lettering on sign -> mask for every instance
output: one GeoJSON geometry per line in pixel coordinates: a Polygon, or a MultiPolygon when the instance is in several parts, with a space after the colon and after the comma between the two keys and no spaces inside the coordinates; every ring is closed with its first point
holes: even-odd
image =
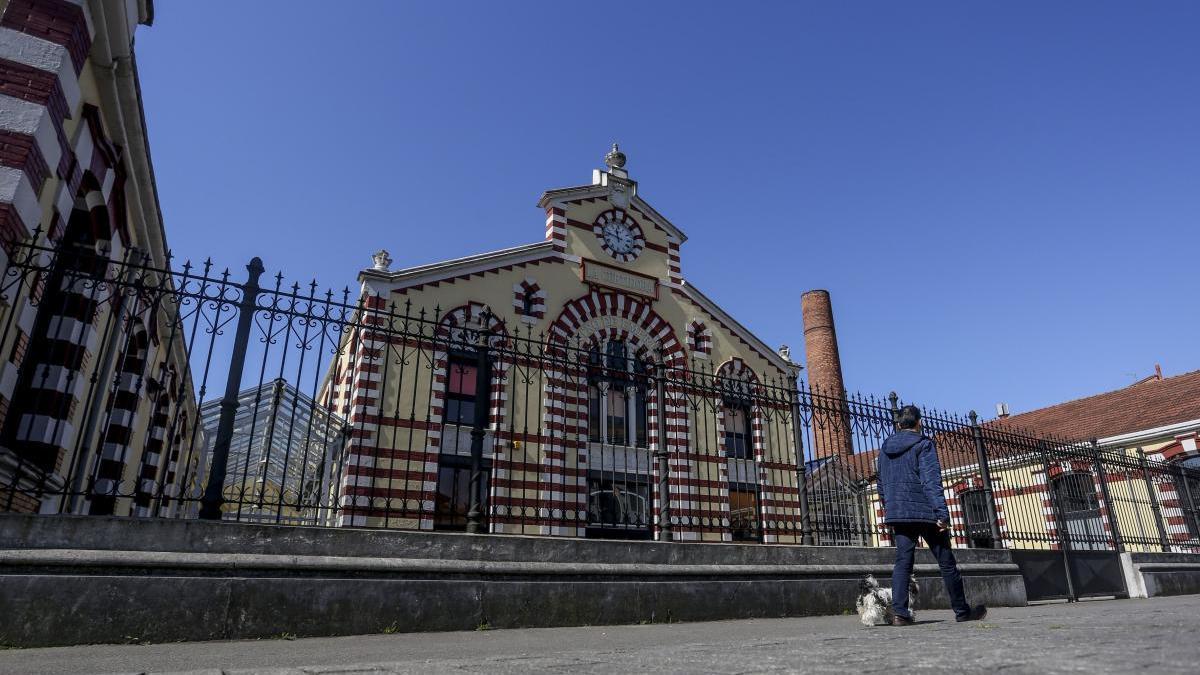
{"type": "Polygon", "coordinates": [[[596,284],[653,298],[657,298],[657,280],[653,278],[588,261],[584,261],[582,279],[586,283],[596,284]]]}

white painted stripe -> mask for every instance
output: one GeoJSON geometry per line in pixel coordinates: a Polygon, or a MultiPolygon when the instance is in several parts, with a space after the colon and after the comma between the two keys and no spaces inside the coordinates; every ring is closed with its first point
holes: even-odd
{"type": "Polygon", "coordinates": [[[91,166],[92,158],[95,152],[95,148],[89,124],[80,124],[77,128],[74,144],[74,151],[77,163],[81,168],[85,170],[91,166]]]}
{"type": "Polygon", "coordinates": [[[74,436],[74,431],[69,422],[42,415],[27,415],[22,416],[18,429],[18,439],[22,440],[47,443],[60,447],[67,447],[67,442],[74,436]]]}
{"type": "Polygon", "coordinates": [[[18,374],[18,368],[13,364],[6,362],[0,370],[0,396],[5,398],[11,400],[18,374]]]}
{"type": "Polygon", "coordinates": [[[110,169],[107,169],[102,183],[101,192],[104,203],[107,204],[111,201],[111,195],[112,189],[115,183],[116,172],[110,169]]]}
{"type": "Polygon", "coordinates": [[[30,181],[24,172],[15,168],[0,165],[0,203],[12,203],[18,216],[27,230],[32,231],[40,221],[40,209],[36,193],[30,181]]]}
{"type": "Polygon", "coordinates": [[[51,171],[57,166],[62,154],[54,127],[54,123],[47,108],[41,105],[6,95],[0,95],[0,129],[34,137],[51,171]]]}
{"type": "Polygon", "coordinates": [[[72,63],[65,47],[22,32],[7,28],[0,28],[0,58],[24,64],[38,69],[57,74],[67,105],[68,115],[78,106],[81,96],[78,80],[72,63]]]}

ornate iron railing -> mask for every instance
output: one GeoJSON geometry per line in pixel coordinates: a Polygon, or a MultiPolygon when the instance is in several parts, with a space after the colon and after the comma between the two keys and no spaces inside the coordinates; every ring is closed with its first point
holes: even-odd
{"type": "MultiPolygon", "coordinates": [[[[481,305],[430,309],[274,277],[264,286],[262,261],[251,260],[244,279],[206,263],[157,266],[129,251],[115,259],[105,251],[16,246],[0,285],[4,381],[11,390],[0,435],[0,510],[204,518],[279,524],[452,529],[496,533],[878,546],[891,543],[876,485],[876,453],[891,432],[899,397],[833,397],[807,386],[794,371],[755,372],[744,364],[709,364],[617,332],[581,341],[508,319],[481,305]]],[[[1094,442],[1052,438],[941,411],[924,410],[925,431],[938,446],[956,545],[1029,549],[1200,551],[1200,473],[1135,448],[1099,448],[1094,442]]]]}

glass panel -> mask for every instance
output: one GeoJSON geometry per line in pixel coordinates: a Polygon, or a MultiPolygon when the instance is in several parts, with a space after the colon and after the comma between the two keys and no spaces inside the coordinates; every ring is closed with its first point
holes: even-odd
{"type": "Polygon", "coordinates": [[[615,375],[628,371],[629,367],[626,358],[626,348],[624,343],[619,341],[608,342],[606,349],[607,357],[606,367],[612,371],[608,374],[615,375]]]}
{"type": "Polygon", "coordinates": [[[725,447],[727,456],[740,459],[747,459],[752,456],[746,411],[741,408],[726,408],[724,412],[725,428],[725,447]]]}
{"type": "Polygon", "coordinates": [[[445,421],[449,423],[469,426],[474,424],[475,403],[473,398],[467,399],[449,398],[446,405],[446,410],[445,421]]]}
{"type": "MultiPolygon", "coordinates": [[[[470,506],[469,490],[470,478],[470,468],[458,466],[441,466],[438,473],[438,483],[435,504],[435,525],[436,529],[465,530],[470,506]]],[[[480,484],[480,505],[486,521],[490,475],[490,471],[485,469],[482,473],[480,484]]]]}
{"type": "Polygon", "coordinates": [[[589,478],[588,515],[590,525],[621,528],[649,528],[649,509],[650,497],[648,482],[632,481],[620,476],[604,476],[589,478]]]}
{"type": "Polygon", "coordinates": [[[636,447],[643,448],[648,448],[648,430],[645,392],[640,389],[636,392],[635,401],[635,419],[634,423],[636,438],[636,447]]]}
{"type": "Polygon", "coordinates": [[[614,445],[624,445],[628,443],[626,420],[628,401],[625,391],[622,387],[612,386],[607,393],[607,420],[608,442],[614,445]]]}
{"type": "Polygon", "coordinates": [[[456,361],[452,361],[449,370],[449,380],[448,394],[454,394],[475,396],[477,383],[477,369],[475,365],[456,361]]]}
{"type": "Polygon", "coordinates": [[[592,442],[602,442],[602,421],[601,417],[602,393],[598,387],[594,384],[589,386],[589,423],[588,427],[589,433],[589,440],[592,442]]]}
{"type": "Polygon", "coordinates": [[[1082,474],[1071,474],[1055,479],[1055,489],[1059,494],[1064,514],[1080,513],[1094,510],[1098,510],[1098,501],[1091,476],[1082,474]]]}
{"type": "Polygon", "coordinates": [[[453,467],[441,467],[439,471],[435,510],[436,524],[440,527],[454,528],[461,527],[465,528],[466,522],[466,517],[469,507],[468,486],[469,474],[468,470],[453,467]]]}
{"type": "Polygon", "coordinates": [[[972,547],[990,548],[994,546],[991,534],[991,527],[987,504],[987,494],[981,490],[972,490],[962,494],[961,497],[966,524],[966,534],[972,547]]]}
{"type": "Polygon", "coordinates": [[[730,490],[731,526],[734,540],[758,540],[758,502],[756,492],[747,490],[730,490]]]}

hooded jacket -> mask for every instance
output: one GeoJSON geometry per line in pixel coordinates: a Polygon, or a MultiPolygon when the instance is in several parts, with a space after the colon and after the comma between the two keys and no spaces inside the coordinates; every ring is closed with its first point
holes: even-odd
{"type": "Polygon", "coordinates": [[[881,499],[883,503],[886,523],[950,521],[942,487],[941,467],[933,440],[910,430],[901,430],[886,439],[877,460],[881,499]]]}

